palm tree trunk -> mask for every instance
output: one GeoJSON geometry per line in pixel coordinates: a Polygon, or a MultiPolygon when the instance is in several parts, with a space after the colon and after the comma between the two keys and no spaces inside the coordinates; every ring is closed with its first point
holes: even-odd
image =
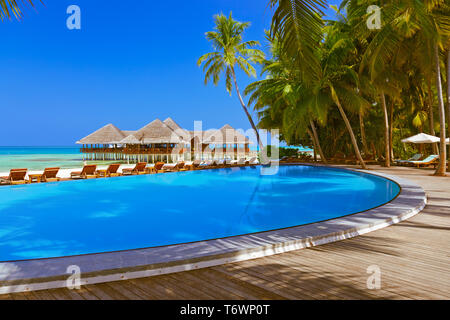
{"type": "Polygon", "coordinates": [[[317,159],[316,158],[316,150],[318,149],[314,135],[310,128],[308,128],[306,129],[313,143],[314,152],[313,153],[313,157],[315,163],[317,159]]]}
{"type": "Polygon", "coordinates": [[[251,126],[255,132],[257,140],[258,145],[261,153],[261,157],[262,161],[260,161],[264,164],[269,162],[266,156],[263,151],[264,150],[260,137],[259,133],[247,108],[244,102],[240,93],[234,69],[232,66],[231,69],[235,86],[236,91],[241,104],[243,109],[246,114],[251,126]]]}
{"type": "MultiPolygon", "coordinates": [[[[450,47],[447,52],[447,115],[448,135],[450,138],[450,47]]],[[[450,163],[450,151],[448,154],[449,158],[448,160],[450,163]]]]}
{"type": "Polygon", "coordinates": [[[383,91],[382,90],[380,95],[381,97],[385,126],[385,165],[386,167],[390,167],[390,153],[389,134],[389,124],[387,108],[386,103],[385,95],[383,91]]]}
{"type": "Polygon", "coordinates": [[[436,43],[434,46],[434,58],[436,78],[436,84],[439,107],[440,132],[440,150],[439,165],[434,175],[445,176],[446,168],[446,147],[445,120],[445,109],[443,95],[441,77],[440,68],[439,49],[436,43]]]}
{"type": "Polygon", "coordinates": [[[323,153],[320,143],[315,125],[313,120],[310,120],[310,123],[313,135],[317,149],[321,158],[321,161],[326,164],[327,164],[327,161],[323,153]]]}
{"type": "Polygon", "coordinates": [[[394,162],[394,158],[393,139],[393,123],[394,107],[394,103],[392,100],[389,111],[390,116],[389,121],[389,140],[390,154],[390,158],[391,164],[393,160],[394,162]]]}
{"type": "Polygon", "coordinates": [[[335,102],[337,105],[339,111],[343,119],[350,136],[355,153],[363,169],[367,169],[367,167],[362,157],[353,131],[350,123],[343,109],[337,96],[335,98],[335,102]]]}
{"type": "MultiPolygon", "coordinates": [[[[427,81],[428,85],[428,101],[429,107],[428,111],[429,115],[428,116],[430,131],[430,135],[434,136],[436,135],[434,127],[434,121],[433,100],[433,95],[431,85],[431,83],[427,81]]],[[[433,150],[433,154],[439,154],[438,148],[436,143],[433,143],[432,146],[433,150]]]]}
{"type": "Polygon", "coordinates": [[[362,112],[360,110],[359,115],[359,122],[360,126],[361,138],[363,146],[363,151],[366,156],[369,154],[369,151],[366,138],[364,122],[364,116],[362,112]]]}

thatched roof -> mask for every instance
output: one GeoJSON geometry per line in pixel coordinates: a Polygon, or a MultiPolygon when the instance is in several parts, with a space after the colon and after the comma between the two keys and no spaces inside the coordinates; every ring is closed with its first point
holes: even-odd
{"type": "Polygon", "coordinates": [[[156,119],[139,130],[133,135],[145,144],[156,143],[180,143],[184,140],[179,136],[168,126],[160,120],[156,119]]]}
{"type": "Polygon", "coordinates": [[[225,124],[221,129],[217,130],[208,130],[207,134],[204,135],[203,139],[203,144],[232,144],[236,143],[237,144],[241,144],[252,143],[250,140],[237,130],[230,126],[231,125],[225,124]]]}
{"type": "Polygon", "coordinates": [[[128,136],[136,133],[136,130],[121,130],[122,133],[126,136],[128,136]]]}
{"type": "Polygon", "coordinates": [[[172,118],[169,117],[162,122],[165,124],[177,134],[182,139],[185,141],[189,141],[191,136],[189,132],[189,131],[186,130],[181,128],[172,118]]]}
{"type": "Polygon", "coordinates": [[[78,144],[108,144],[114,141],[119,141],[125,138],[125,136],[117,127],[112,124],[108,124],[87,136],[76,142],[78,144]]]}
{"type": "Polygon", "coordinates": [[[135,136],[134,134],[130,134],[125,138],[120,141],[117,142],[117,144],[142,144],[142,141],[135,136]]]}
{"type": "Polygon", "coordinates": [[[202,136],[203,144],[216,144],[233,143],[243,144],[252,142],[242,134],[227,124],[220,129],[206,130],[200,133],[183,129],[171,118],[167,118],[164,122],[158,119],[153,121],[137,131],[125,130],[122,131],[113,125],[109,124],[99,129],[81,140],[77,141],[78,144],[142,144],[165,143],[190,143],[192,138],[199,135],[202,136]]]}

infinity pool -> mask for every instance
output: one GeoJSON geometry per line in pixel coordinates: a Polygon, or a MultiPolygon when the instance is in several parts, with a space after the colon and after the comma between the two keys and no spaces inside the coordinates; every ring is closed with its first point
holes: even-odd
{"type": "Polygon", "coordinates": [[[276,175],[260,175],[260,167],[232,168],[137,176],[0,187],[0,261],[43,258],[141,248],[197,241],[271,230],[316,222],[364,211],[383,204],[395,198],[401,189],[396,183],[380,177],[346,170],[307,166],[281,166],[276,175]]]}

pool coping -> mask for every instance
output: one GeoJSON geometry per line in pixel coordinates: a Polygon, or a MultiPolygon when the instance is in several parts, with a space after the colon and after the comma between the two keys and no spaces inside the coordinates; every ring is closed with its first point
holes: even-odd
{"type": "MultiPolygon", "coordinates": [[[[0,262],[0,294],[67,287],[69,277],[74,278],[70,268],[77,266],[81,272],[79,284],[83,285],[138,278],[197,269],[246,260],[282,253],[350,238],[386,227],[412,217],[423,209],[427,202],[425,191],[418,185],[408,180],[378,172],[326,165],[328,167],[360,172],[379,176],[393,181],[400,185],[400,193],[391,201],[381,206],[365,211],[329,220],[298,226],[237,236],[165,246],[53,258],[0,262]]],[[[293,163],[284,165],[326,166],[325,165],[306,163],[293,163]]]]}

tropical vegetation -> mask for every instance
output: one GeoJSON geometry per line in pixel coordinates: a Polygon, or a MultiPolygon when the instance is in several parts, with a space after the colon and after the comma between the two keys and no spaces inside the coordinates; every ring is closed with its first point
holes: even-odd
{"type": "Polygon", "coordinates": [[[351,156],[364,168],[366,159],[382,159],[384,166],[390,166],[393,159],[406,157],[413,152],[413,147],[401,143],[401,139],[420,132],[440,135],[440,144],[427,152],[440,153],[440,161],[435,175],[444,175],[446,168],[446,130],[450,130],[450,3],[444,0],[389,0],[382,1],[360,0],[343,0],[339,7],[332,6],[338,19],[326,20],[322,11],[327,2],[319,0],[270,0],[274,12],[271,29],[266,35],[270,48],[270,53],[262,63],[262,79],[251,84],[243,91],[259,115],[258,128],[280,128],[281,138],[290,144],[312,144],[325,162],[338,155],[351,156]],[[368,22],[375,12],[369,8],[379,8],[381,25],[370,29],[368,22]]]}

